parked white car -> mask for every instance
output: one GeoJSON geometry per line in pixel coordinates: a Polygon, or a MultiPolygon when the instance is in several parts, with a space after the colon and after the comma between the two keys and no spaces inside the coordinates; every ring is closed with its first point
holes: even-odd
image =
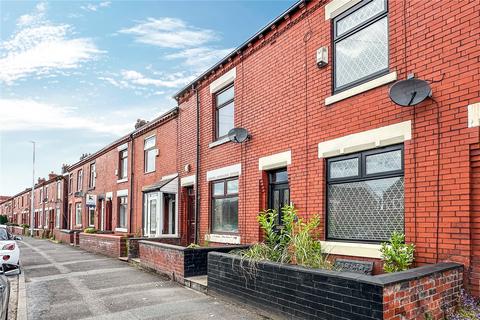
{"type": "Polygon", "coordinates": [[[21,238],[13,235],[8,232],[6,226],[0,225],[0,264],[3,264],[6,270],[12,269],[19,268],[20,250],[16,240],[21,240],[21,238]]]}

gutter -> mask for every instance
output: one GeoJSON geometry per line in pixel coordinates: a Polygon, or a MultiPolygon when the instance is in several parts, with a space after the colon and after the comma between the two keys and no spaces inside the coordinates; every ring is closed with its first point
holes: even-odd
{"type": "Polygon", "coordinates": [[[199,207],[200,203],[199,198],[199,190],[200,154],[200,105],[198,88],[192,85],[192,89],[195,91],[196,99],[196,154],[195,177],[195,213],[194,222],[195,228],[194,243],[199,245],[199,207]]]}
{"type": "Polygon", "coordinates": [[[130,134],[131,147],[130,156],[131,154],[131,159],[130,180],[130,184],[129,199],[130,197],[129,204],[129,209],[130,207],[129,213],[130,217],[129,218],[129,226],[128,224],[129,233],[133,233],[133,219],[134,197],[134,162],[135,160],[134,155],[134,142],[133,133],[130,134]]]}

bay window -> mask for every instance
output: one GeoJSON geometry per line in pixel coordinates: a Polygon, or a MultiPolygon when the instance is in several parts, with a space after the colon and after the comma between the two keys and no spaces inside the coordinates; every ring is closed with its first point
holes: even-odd
{"type": "Polygon", "coordinates": [[[238,232],[238,178],[231,179],[227,179],[214,181],[212,184],[212,198],[211,202],[212,218],[212,232],[224,233],[234,233],[238,232]]]}
{"type": "Polygon", "coordinates": [[[394,231],[404,233],[404,180],[403,157],[403,144],[329,159],[327,161],[327,238],[331,240],[366,241],[379,242],[388,240],[394,231]]]}

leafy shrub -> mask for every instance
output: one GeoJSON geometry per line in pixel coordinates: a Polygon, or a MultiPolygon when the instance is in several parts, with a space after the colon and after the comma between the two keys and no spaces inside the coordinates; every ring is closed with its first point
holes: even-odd
{"type": "Polygon", "coordinates": [[[389,242],[382,243],[380,251],[381,251],[381,255],[384,262],[383,268],[385,272],[389,273],[407,270],[412,264],[414,260],[414,254],[415,248],[414,244],[405,244],[405,235],[397,232],[394,232],[390,238],[389,242]]]}
{"type": "Polygon", "coordinates": [[[6,224],[8,221],[8,217],[5,215],[0,215],[0,224],[6,224]]]}
{"type": "Polygon", "coordinates": [[[458,306],[456,310],[448,315],[447,318],[449,320],[476,320],[480,319],[480,301],[472,296],[468,294],[462,289],[460,294],[458,306]]]}
{"type": "Polygon", "coordinates": [[[236,254],[253,261],[260,261],[264,260],[276,262],[294,264],[314,268],[332,269],[332,264],[327,260],[327,256],[322,249],[320,242],[317,240],[318,234],[315,232],[321,219],[317,215],[306,221],[298,217],[296,208],[288,205],[282,208],[282,225],[277,227],[276,223],[278,215],[274,210],[268,210],[261,212],[257,218],[260,226],[264,233],[264,241],[253,245],[248,249],[232,251],[236,254]]]}
{"type": "Polygon", "coordinates": [[[31,227],[27,224],[21,224],[20,226],[25,229],[27,229],[31,227]]]}
{"type": "Polygon", "coordinates": [[[89,227],[85,229],[84,228],[84,233],[93,234],[97,233],[97,230],[93,227],[89,227]]]}
{"type": "Polygon", "coordinates": [[[191,248],[193,249],[202,247],[200,245],[193,243],[189,244],[187,247],[187,248],[191,248]]]}

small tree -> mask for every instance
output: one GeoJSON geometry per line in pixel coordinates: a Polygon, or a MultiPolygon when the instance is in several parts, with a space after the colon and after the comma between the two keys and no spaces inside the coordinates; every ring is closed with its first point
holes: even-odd
{"type": "Polygon", "coordinates": [[[2,224],[2,225],[7,223],[8,221],[8,217],[5,215],[0,215],[0,224],[2,224]]]}

